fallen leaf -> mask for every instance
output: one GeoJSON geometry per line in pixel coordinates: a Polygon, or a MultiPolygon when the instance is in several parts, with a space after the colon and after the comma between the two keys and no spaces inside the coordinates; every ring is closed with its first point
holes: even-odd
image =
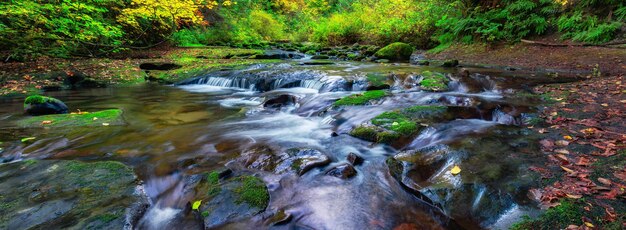
{"type": "Polygon", "coordinates": [[[27,138],[22,138],[21,141],[22,143],[27,142],[33,140],[37,139],[35,138],[37,137],[25,137],[27,138]]]}
{"type": "Polygon", "coordinates": [[[192,205],[192,210],[198,210],[202,202],[202,200],[199,200],[195,201],[192,205]]]}
{"type": "Polygon", "coordinates": [[[585,225],[590,228],[594,228],[595,227],[592,223],[588,222],[584,222],[585,225]]]}
{"type": "Polygon", "coordinates": [[[563,139],[569,140],[573,140],[573,138],[571,136],[567,135],[563,137],[565,138],[563,139]]]}
{"type": "Polygon", "coordinates": [[[601,106],[606,107],[610,106],[606,103],[602,103],[601,106]]]}
{"type": "Polygon", "coordinates": [[[567,194],[566,193],[566,197],[573,199],[578,199],[582,198],[582,195],[567,194]]]}
{"type": "Polygon", "coordinates": [[[573,173],[572,174],[576,172],[566,167],[562,166],[560,166],[563,170],[569,173],[573,173]]]}
{"type": "Polygon", "coordinates": [[[93,121],[97,120],[98,118],[97,117],[93,117],[93,121]]]}
{"type": "Polygon", "coordinates": [[[103,126],[109,126],[111,124],[107,123],[102,123],[103,126]]]}
{"type": "Polygon", "coordinates": [[[564,149],[558,149],[554,150],[555,153],[564,154],[570,154],[570,152],[568,150],[564,149]]]}
{"type": "Polygon", "coordinates": [[[50,124],[53,122],[49,120],[44,120],[44,122],[43,120],[41,124],[44,125],[50,124]]]}
{"type": "Polygon", "coordinates": [[[559,140],[555,142],[556,145],[561,147],[568,146],[570,142],[563,140],[559,140]]]}
{"type": "Polygon", "coordinates": [[[459,166],[455,165],[451,170],[452,171],[450,171],[452,175],[456,175],[460,173],[461,172],[461,168],[459,166]]]}

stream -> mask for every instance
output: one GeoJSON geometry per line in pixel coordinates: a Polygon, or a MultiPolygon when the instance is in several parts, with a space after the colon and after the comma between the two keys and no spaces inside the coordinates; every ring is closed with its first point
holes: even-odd
{"type": "MultiPolygon", "coordinates": [[[[348,62],[316,63],[287,60],[280,63],[249,66],[245,68],[220,70],[172,85],[145,84],[133,86],[50,92],[45,94],[63,100],[72,110],[93,111],[114,108],[121,108],[126,125],[117,126],[56,128],[21,128],[15,123],[24,118],[22,98],[3,101],[0,110],[0,151],[3,170],[19,170],[9,166],[30,159],[59,162],[74,160],[85,162],[118,161],[130,167],[138,179],[130,193],[143,198],[118,205],[112,202],[89,209],[91,213],[100,213],[99,209],[120,209],[123,214],[117,226],[100,219],[102,226],[76,225],[96,215],[75,212],[59,213],[62,205],[55,203],[57,212],[33,212],[37,202],[22,204],[18,220],[0,225],[4,229],[45,228],[37,220],[56,218],[53,225],[79,229],[104,229],[121,227],[131,229],[390,229],[505,229],[526,215],[535,216],[540,212],[526,194],[528,189],[538,184],[539,176],[527,168],[543,159],[537,139],[527,127],[542,100],[523,96],[533,85],[568,81],[566,77],[554,77],[549,74],[475,67],[466,67],[470,74],[462,77],[458,69],[400,64],[383,64],[348,62]],[[389,145],[369,142],[350,135],[351,130],[385,112],[418,105],[445,105],[452,119],[423,124],[424,128],[409,139],[389,145]],[[264,182],[270,197],[267,207],[257,209],[239,203],[228,191],[227,178],[252,174],[264,182]],[[363,106],[332,106],[337,99],[366,91],[369,86],[367,74],[386,75],[385,87],[389,87],[390,95],[363,106]],[[199,211],[208,210],[204,215],[189,209],[201,192],[199,178],[212,171],[218,172],[225,186],[213,201],[205,200],[199,211]],[[420,90],[420,74],[425,71],[444,73],[451,79],[448,92],[432,92],[420,90]],[[362,163],[354,163],[352,175],[344,178],[331,175],[334,170],[345,168],[348,155],[362,157],[362,163]],[[302,159],[313,163],[294,171],[295,161],[302,159]],[[462,168],[460,174],[452,175],[449,171],[455,166],[462,168]],[[36,137],[35,141],[21,143],[23,137],[36,137]]],[[[0,198],[20,195],[23,191],[10,186],[23,186],[5,172],[0,172],[0,198]]],[[[18,175],[25,177],[39,175],[23,169],[18,175]]]]}

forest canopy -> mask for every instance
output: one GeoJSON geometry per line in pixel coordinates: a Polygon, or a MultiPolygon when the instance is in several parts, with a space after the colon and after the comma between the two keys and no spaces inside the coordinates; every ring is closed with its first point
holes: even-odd
{"type": "Polygon", "coordinates": [[[64,57],[75,55],[96,56],[133,48],[148,47],[167,42],[180,46],[226,45],[236,47],[264,47],[270,41],[314,42],[326,45],[340,45],[357,43],[383,45],[400,41],[425,49],[433,48],[442,49],[453,43],[512,43],[524,38],[549,34],[557,34],[562,38],[584,43],[599,44],[622,38],[626,19],[626,5],[620,0],[498,0],[486,1],[464,0],[426,0],[422,1],[400,0],[225,0],[43,0],[11,0],[0,3],[0,49],[9,51],[12,56],[46,55],[64,57]]]}

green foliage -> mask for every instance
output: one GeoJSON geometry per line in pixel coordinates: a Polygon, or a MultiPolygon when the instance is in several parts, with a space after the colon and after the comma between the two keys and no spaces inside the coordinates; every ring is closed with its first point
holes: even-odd
{"type": "Polygon", "coordinates": [[[440,44],[447,45],[454,41],[471,42],[475,40],[487,42],[508,41],[516,41],[522,38],[532,35],[540,35],[546,32],[550,24],[550,17],[559,12],[558,4],[551,0],[504,0],[499,7],[491,8],[478,5],[474,8],[464,9],[465,6],[458,1],[453,4],[456,10],[444,15],[437,21],[436,25],[440,30],[437,37],[440,44]]]}
{"type": "Polygon", "coordinates": [[[13,55],[37,55],[41,54],[66,57],[73,53],[91,53],[105,50],[100,47],[95,47],[89,44],[98,43],[109,45],[120,45],[125,31],[113,20],[118,13],[122,2],[118,0],[56,1],[48,1],[20,0],[18,1],[3,1],[0,5],[0,48],[13,50],[13,55]]]}
{"type": "Polygon", "coordinates": [[[603,43],[612,40],[620,29],[623,23],[617,22],[603,22],[599,20],[597,16],[591,15],[584,15],[582,11],[577,11],[570,14],[559,17],[557,23],[559,32],[562,32],[562,39],[571,39],[576,41],[592,43],[603,43]]]}
{"type": "Polygon", "coordinates": [[[334,103],[335,106],[354,105],[364,105],[370,102],[370,101],[380,99],[388,95],[386,91],[382,90],[371,90],[373,91],[368,91],[362,94],[358,94],[352,95],[342,98],[334,103]]]}

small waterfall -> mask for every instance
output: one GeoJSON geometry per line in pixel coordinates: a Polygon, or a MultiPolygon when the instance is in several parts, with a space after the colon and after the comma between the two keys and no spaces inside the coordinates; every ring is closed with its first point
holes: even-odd
{"type": "Polygon", "coordinates": [[[492,121],[498,123],[498,124],[511,125],[521,125],[522,123],[521,119],[518,119],[513,116],[502,111],[498,109],[494,109],[492,117],[492,121]]]}
{"type": "Polygon", "coordinates": [[[221,87],[230,88],[239,88],[243,89],[254,90],[255,89],[255,85],[250,83],[246,78],[237,78],[215,77],[201,77],[203,78],[198,78],[196,82],[191,82],[192,84],[205,85],[221,87]]]}
{"type": "Polygon", "coordinates": [[[300,81],[300,87],[304,88],[308,88],[313,89],[322,90],[326,84],[324,82],[317,80],[304,80],[300,81]]]}

